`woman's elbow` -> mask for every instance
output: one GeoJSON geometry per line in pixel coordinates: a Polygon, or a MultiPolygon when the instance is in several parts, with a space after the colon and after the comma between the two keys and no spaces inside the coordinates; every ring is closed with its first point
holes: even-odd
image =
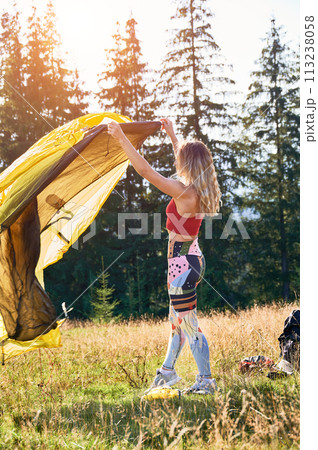
{"type": "Polygon", "coordinates": [[[149,169],[150,168],[144,167],[139,167],[141,168],[137,168],[136,170],[141,177],[146,178],[148,177],[150,172],[149,169]]]}

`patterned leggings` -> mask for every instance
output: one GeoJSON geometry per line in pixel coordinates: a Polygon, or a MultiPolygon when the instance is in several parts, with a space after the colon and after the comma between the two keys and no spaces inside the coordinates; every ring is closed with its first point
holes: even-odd
{"type": "Polygon", "coordinates": [[[166,369],[173,369],[184,345],[186,337],[190,345],[190,348],[196,362],[200,376],[211,377],[208,342],[198,325],[197,314],[197,300],[196,287],[202,279],[205,269],[205,259],[199,247],[197,237],[195,240],[184,242],[170,241],[168,251],[168,291],[170,299],[170,313],[169,317],[172,328],[166,357],[162,367],[166,369]]]}

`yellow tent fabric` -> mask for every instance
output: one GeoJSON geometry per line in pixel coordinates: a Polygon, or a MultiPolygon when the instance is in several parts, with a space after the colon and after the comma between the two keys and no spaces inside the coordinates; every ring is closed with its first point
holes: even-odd
{"type": "MultiPolygon", "coordinates": [[[[129,163],[123,150],[116,140],[107,134],[107,123],[113,120],[121,123],[122,129],[135,147],[139,148],[145,139],[160,128],[161,122],[132,122],[127,117],[111,113],[101,113],[82,116],[54,130],[42,138],[0,175],[0,342],[4,339],[14,339],[29,342],[47,330],[50,322],[50,332],[59,333],[57,322],[50,320],[57,315],[43,287],[43,269],[59,260],[68,249],[89,226],[125,171],[129,163]],[[25,270],[25,263],[31,260],[32,272],[25,270]]],[[[58,338],[54,338],[49,346],[54,346],[58,338]]]]}
{"type": "Polygon", "coordinates": [[[57,321],[57,328],[51,330],[47,333],[39,336],[32,340],[26,341],[18,341],[18,340],[1,337],[1,330],[4,326],[2,318],[0,316],[0,350],[1,354],[0,357],[3,365],[7,360],[29,351],[31,351],[40,348],[54,348],[62,346],[61,339],[61,334],[59,329],[62,324],[65,320],[57,321]]]}

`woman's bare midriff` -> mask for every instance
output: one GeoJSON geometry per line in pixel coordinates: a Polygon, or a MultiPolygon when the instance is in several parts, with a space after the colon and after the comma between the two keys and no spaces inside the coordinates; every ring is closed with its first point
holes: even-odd
{"type": "Polygon", "coordinates": [[[192,241],[198,237],[197,235],[193,236],[189,236],[177,234],[174,232],[168,231],[169,233],[169,242],[177,241],[178,242],[183,242],[192,241]]]}

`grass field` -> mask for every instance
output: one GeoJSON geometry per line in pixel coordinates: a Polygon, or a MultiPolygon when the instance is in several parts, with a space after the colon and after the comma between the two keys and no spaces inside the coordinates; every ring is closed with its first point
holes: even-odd
{"type": "MultiPolygon", "coordinates": [[[[284,320],[296,305],[257,307],[243,312],[238,315],[218,313],[200,317],[200,325],[207,337],[210,347],[212,371],[221,390],[213,396],[186,395],[179,400],[160,400],[149,402],[141,399],[142,394],[151,382],[156,368],[160,366],[164,357],[170,328],[166,321],[139,320],[120,324],[96,325],[89,323],[69,323],[62,326],[63,347],[59,349],[35,351],[12,360],[1,368],[0,437],[0,448],[42,448],[128,449],[132,448],[153,449],[223,449],[264,448],[268,449],[299,448],[299,375],[272,382],[260,373],[250,377],[240,375],[237,364],[243,357],[262,354],[277,360],[279,356],[278,337],[282,331],[284,320]]],[[[188,386],[195,380],[196,368],[188,346],[186,346],[177,363],[177,372],[184,379],[176,386],[182,388],[188,386]]]]}

